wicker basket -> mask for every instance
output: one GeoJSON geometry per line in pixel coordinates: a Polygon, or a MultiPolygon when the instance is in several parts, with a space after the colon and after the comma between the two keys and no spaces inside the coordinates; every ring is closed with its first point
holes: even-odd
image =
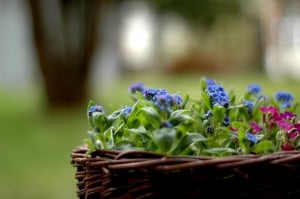
{"type": "Polygon", "coordinates": [[[115,198],[209,198],[221,196],[231,198],[300,198],[300,187],[299,183],[300,177],[300,151],[283,152],[260,156],[256,155],[238,155],[219,158],[215,157],[171,156],[166,156],[148,152],[135,151],[125,152],[110,150],[98,150],[94,152],[89,156],[85,156],[87,149],[84,145],[75,148],[71,155],[72,159],[71,164],[77,168],[76,175],[78,191],[78,197],[82,199],[115,198]]]}

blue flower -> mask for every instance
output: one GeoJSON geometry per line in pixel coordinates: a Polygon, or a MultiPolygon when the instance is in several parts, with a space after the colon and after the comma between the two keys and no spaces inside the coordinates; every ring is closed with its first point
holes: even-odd
{"type": "Polygon", "coordinates": [[[250,114],[254,113],[253,112],[253,110],[254,106],[252,101],[248,100],[244,100],[243,103],[243,105],[247,107],[249,115],[250,114]]]}
{"type": "Polygon", "coordinates": [[[177,95],[173,95],[173,99],[175,102],[175,104],[180,105],[181,104],[183,100],[181,96],[177,95]]]}
{"type": "Polygon", "coordinates": [[[220,85],[216,84],[210,84],[212,85],[208,85],[207,90],[206,90],[208,93],[210,97],[212,104],[213,105],[214,105],[218,104],[227,108],[228,108],[229,104],[229,98],[227,93],[224,88],[220,85]]]}
{"type": "Polygon", "coordinates": [[[126,106],[124,107],[123,107],[122,111],[122,115],[124,115],[126,117],[131,113],[132,109],[132,107],[126,106]]]}
{"type": "Polygon", "coordinates": [[[230,121],[228,116],[225,116],[223,123],[224,126],[229,126],[230,125],[230,121]]]}
{"type": "Polygon", "coordinates": [[[206,83],[208,86],[215,85],[217,83],[212,79],[206,79],[206,83]]]}
{"type": "Polygon", "coordinates": [[[246,133],[246,135],[245,136],[248,141],[250,141],[250,142],[252,145],[257,144],[259,140],[257,139],[259,138],[255,137],[257,136],[251,133],[246,133]]]}
{"type": "Polygon", "coordinates": [[[172,96],[169,94],[168,93],[164,93],[164,94],[157,95],[156,104],[163,110],[164,110],[173,105],[172,102],[173,102],[172,100],[172,96]]]}
{"type": "Polygon", "coordinates": [[[90,107],[88,111],[88,116],[91,116],[93,114],[91,113],[98,112],[104,113],[104,110],[102,106],[98,105],[94,105],[90,107]]]}
{"type": "Polygon", "coordinates": [[[206,120],[207,119],[213,116],[212,110],[208,110],[203,116],[206,120]]]}
{"type": "Polygon", "coordinates": [[[275,94],[275,99],[279,102],[281,107],[284,108],[289,108],[292,104],[294,100],[294,97],[288,92],[282,91],[280,91],[275,94]]]}
{"type": "Polygon", "coordinates": [[[143,96],[148,100],[153,101],[155,102],[157,98],[158,95],[167,94],[168,92],[164,89],[159,89],[151,88],[149,89],[145,89],[143,92],[143,96]]]}
{"type": "Polygon", "coordinates": [[[141,92],[142,94],[145,89],[146,88],[144,83],[140,82],[135,82],[137,83],[132,83],[130,86],[129,91],[130,89],[130,93],[141,92]]]}
{"type": "Polygon", "coordinates": [[[160,109],[164,111],[166,110],[170,112],[172,111],[172,107],[176,106],[177,104],[178,106],[177,98],[176,100],[175,96],[171,95],[168,93],[162,93],[164,94],[160,94],[156,96],[156,100],[155,103],[160,109]]]}
{"type": "Polygon", "coordinates": [[[98,105],[94,105],[89,107],[87,113],[88,119],[92,128],[98,128],[99,132],[103,130],[103,125],[106,121],[107,118],[106,117],[104,114],[104,110],[102,106],[98,105]]]}
{"type": "Polygon", "coordinates": [[[147,100],[151,101],[161,109],[161,110],[170,112],[175,107],[179,107],[182,102],[183,101],[181,96],[177,95],[173,95],[169,93],[168,92],[168,91],[164,89],[160,89],[150,88],[151,89],[146,89],[143,91],[143,95],[147,100]]]}
{"type": "Polygon", "coordinates": [[[248,93],[250,93],[256,95],[260,93],[261,92],[261,88],[260,85],[256,84],[251,84],[249,85],[248,85],[247,89],[248,93]]]}

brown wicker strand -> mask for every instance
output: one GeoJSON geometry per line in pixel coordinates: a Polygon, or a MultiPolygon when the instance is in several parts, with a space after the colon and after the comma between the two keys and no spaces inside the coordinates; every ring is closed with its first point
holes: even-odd
{"type": "Polygon", "coordinates": [[[300,151],[288,151],[265,155],[237,155],[225,157],[205,157],[183,156],[168,156],[140,151],[135,151],[125,152],[109,150],[97,150],[86,156],[87,148],[83,147],[78,147],[71,154],[72,159],[71,164],[78,169],[75,174],[77,181],[77,194],[79,199],[98,199],[103,198],[112,199],[128,199],[185,198],[189,199],[218,197],[220,196],[232,198],[263,199],[281,199],[300,198],[300,188],[298,184],[300,177],[300,151]]]}

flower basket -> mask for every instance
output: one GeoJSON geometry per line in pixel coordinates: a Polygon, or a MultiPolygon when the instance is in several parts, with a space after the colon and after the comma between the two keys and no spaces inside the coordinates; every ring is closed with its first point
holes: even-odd
{"type": "Polygon", "coordinates": [[[166,156],[153,153],[137,151],[123,152],[112,150],[97,150],[87,157],[85,155],[88,149],[85,147],[77,147],[72,154],[72,163],[77,169],[76,175],[78,190],[78,197],[83,199],[88,198],[195,198],[211,198],[221,196],[231,198],[300,198],[300,192],[299,182],[300,176],[300,152],[297,151],[281,152],[261,156],[257,155],[240,155],[224,157],[204,157],[182,156],[166,156]]]}
{"type": "Polygon", "coordinates": [[[110,198],[207,198],[217,197],[242,198],[300,198],[300,187],[298,181],[300,177],[300,154],[299,145],[300,126],[297,119],[296,110],[297,104],[289,93],[281,91],[276,94],[274,98],[260,95],[260,87],[250,86],[241,99],[237,99],[233,92],[226,92],[222,86],[214,81],[204,79],[201,83],[201,100],[193,102],[191,106],[187,105],[188,97],[183,100],[178,96],[156,90],[144,89],[143,84],[135,85],[130,89],[135,103],[131,108],[123,107],[108,115],[104,113],[103,108],[90,102],[88,106],[87,115],[92,128],[82,146],[76,146],[71,155],[71,164],[76,167],[77,191],[78,198],[87,199],[110,198]]]}

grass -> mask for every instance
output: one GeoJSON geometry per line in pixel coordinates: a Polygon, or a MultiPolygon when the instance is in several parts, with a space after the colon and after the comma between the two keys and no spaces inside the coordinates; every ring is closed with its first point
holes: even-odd
{"type": "MultiPolygon", "coordinates": [[[[0,131],[1,135],[0,146],[1,161],[0,166],[0,198],[41,199],[57,199],[76,198],[76,182],[74,176],[75,169],[70,165],[70,153],[75,146],[82,144],[82,140],[86,137],[86,132],[89,128],[85,114],[85,109],[80,109],[72,111],[64,111],[47,114],[43,108],[43,104],[38,91],[34,89],[30,89],[27,91],[17,93],[0,89],[0,131]]],[[[200,74],[184,76],[173,76],[143,75],[138,74],[122,77],[99,90],[95,91],[94,99],[97,103],[101,103],[107,110],[124,105],[130,105],[131,101],[127,94],[128,87],[132,82],[139,81],[143,81],[148,87],[163,87],[167,89],[171,92],[178,92],[183,95],[188,93],[195,99],[198,95],[200,74]]],[[[231,88],[235,89],[237,93],[242,93],[248,84],[253,82],[261,84],[265,93],[273,93],[279,90],[286,90],[292,92],[295,96],[296,100],[300,100],[300,94],[298,90],[297,82],[292,81],[276,82],[272,82],[262,75],[253,75],[228,76],[214,75],[212,77],[222,82],[226,88],[231,88]]]]}
{"type": "Polygon", "coordinates": [[[28,95],[14,96],[16,95],[5,95],[4,99],[2,93],[0,106],[1,110],[0,118],[1,134],[1,143],[0,147],[2,162],[1,160],[0,198],[33,198],[76,198],[75,183],[73,169],[70,165],[70,153],[73,147],[80,144],[85,132],[88,127],[83,113],[77,111],[56,113],[52,115],[44,114],[42,110],[39,110],[40,104],[37,100],[28,95]]]}

